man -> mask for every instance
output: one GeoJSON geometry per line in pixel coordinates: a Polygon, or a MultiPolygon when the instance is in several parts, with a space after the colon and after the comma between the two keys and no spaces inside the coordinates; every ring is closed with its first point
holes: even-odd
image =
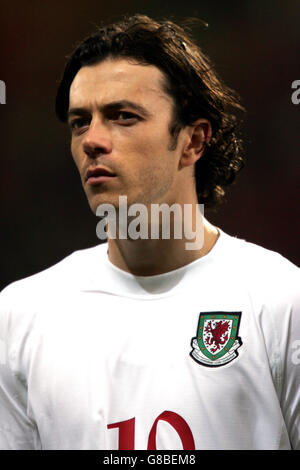
{"type": "Polygon", "coordinates": [[[71,149],[90,207],[97,214],[111,206],[120,220],[125,197],[129,218],[117,225],[111,216],[106,218],[108,242],[73,254],[46,271],[10,285],[1,293],[0,448],[7,449],[300,449],[299,270],[280,255],[228,235],[201,217],[198,203],[209,206],[216,205],[224,196],[224,187],[232,182],[243,164],[240,141],[237,136],[235,119],[230,110],[241,108],[237,98],[217,77],[207,58],[180,27],[170,22],[156,22],[145,16],[135,15],[100,31],[83,42],[69,58],[57,95],[56,109],[59,120],[67,121],[71,131],[71,149]],[[156,204],[180,209],[171,213],[168,237],[161,217],[154,220],[145,217],[156,204]],[[147,232],[144,237],[128,236],[133,219],[135,203],[146,210],[138,221],[139,229],[147,232]],[[179,227],[183,236],[175,236],[179,227]]]}

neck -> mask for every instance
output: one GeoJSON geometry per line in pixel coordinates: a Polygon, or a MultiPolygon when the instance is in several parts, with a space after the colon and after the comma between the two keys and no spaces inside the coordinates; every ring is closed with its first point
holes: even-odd
{"type": "Polygon", "coordinates": [[[200,237],[195,236],[192,240],[190,235],[183,231],[184,235],[180,240],[173,237],[166,239],[161,238],[157,239],[140,239],[134,240],[130,239],[108,238],[108,252],[109,260],[120,269],[138,276],[148,276],[162,274],[177,269],[190,263],[208,254],[215,244],[219,236],[217,228],[210,224],[203,216],[201,228],[202,236],[200,237]],[[193,249],[187,249],[187,246],[193,246],[193,249]]]}

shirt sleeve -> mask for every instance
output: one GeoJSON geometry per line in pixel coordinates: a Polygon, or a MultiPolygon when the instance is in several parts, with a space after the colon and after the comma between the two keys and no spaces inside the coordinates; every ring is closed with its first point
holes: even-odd
{"type": "Polygon", "coordinates": [[[281,283],[276,288],[273,293],[274,299],[278,299],[278,291],[280,299],[274,307],[278,313],[275,315],[276,331],[278,338],[279,352],[281,368],[281,384],[280,403],[291,446],[295,450],[300,450],[300,269],[288,262],[288,270],[283,269],[284,276],[281,276],[281,283]]]}
{"type": "Polygon", "coordinates": [[[27,417],[27,386],[26,381],[19,373],[16,366],[18,353],[17,348],[18,341],[14,345],[14,338],[18,339],[19,330],[14,328],[14,323],[12,319],[12,311],[8,306],[6,300],[6,295],[2,293],[0,295],[0,450],[35,450],[39,448],[37,430],[35,424],[27,417]]]}
{"type": "Polygon", "coordinates": [[[298,293],[297,298],[289,308],[289,314],[286,326],[286,337],[281,342],[282,372],[282,383],[281,406],[286,425],[290,439],[292,449],[300,450],[300,297],[298,293]]]}

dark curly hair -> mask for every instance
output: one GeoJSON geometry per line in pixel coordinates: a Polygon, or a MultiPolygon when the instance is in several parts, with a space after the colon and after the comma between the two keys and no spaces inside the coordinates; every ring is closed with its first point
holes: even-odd
{"type": "Polygon", "coordinates": [[[98,63],[109,57],[133,59],[137,64],[157,66],[165,77],[164,91],[174,98],[174,115],[169,129],[175,149],[180,128],[190,125],[199,118],[205,118],[210,121],[212,128],[212,137],[202,156],[195,164],[195,176],[198,201],[208,207],[216,207],[224,197],[224,187],[231,184],[244,164],[242,140],[238,137],[237,120],[231,111],[244,110],[236,93],[225,85],[216,74],[210,60],[195,43],[185,29],[169,20],[155,21],[144,15],[137,14],[133,16],[125,17],[119,22],[101,28],[78,45],[68,59],[56,96],[56,115],[62,122],[66,122],[69,103],[69,89],[76,74],[81,67],[98,63]]]}

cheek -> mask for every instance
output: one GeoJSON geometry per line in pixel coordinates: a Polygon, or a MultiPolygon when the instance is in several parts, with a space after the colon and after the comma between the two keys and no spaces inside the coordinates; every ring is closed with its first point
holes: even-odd
{"type": "Polygon", "coordinates": [[[70,148],[73,159],[75,164],[80,171],[80,163],[79,152],[78,145],[75,144],[73,140],[71,143],[71,147],[70,148]]]}
{"type": "Polygon", "coordinates": [[[154,166],[163,167],[167,163],[165,158],[168,151],[170,136],[163,131],[161,127],[154,126],[147,130],[144,126],[138,133],[135,133],[134,138],[128,139],[126,143],[127,149],[131,155],[135,155],[137,166],[147,166],[150,168],[154,166]]]}
{"type": "Polygon", "coordinates": [[[128,160],[130,172],[130,180],[132,184],[132,187],[139,188],[139,191],[147,193],[151,196],[155,197],[156,194],[165,193],[172,186],[175,176],[175,170],[176,166],[175,162],[176,156],[174,152],[170,152],[167,147],[168,143],[165,134],[161,140],[159,134],[155,140],[151,138],[144,137],[139,145],[135,147],[136,153],[132,153],[133,158],[132,165],[130,159],[128,160]]]}

